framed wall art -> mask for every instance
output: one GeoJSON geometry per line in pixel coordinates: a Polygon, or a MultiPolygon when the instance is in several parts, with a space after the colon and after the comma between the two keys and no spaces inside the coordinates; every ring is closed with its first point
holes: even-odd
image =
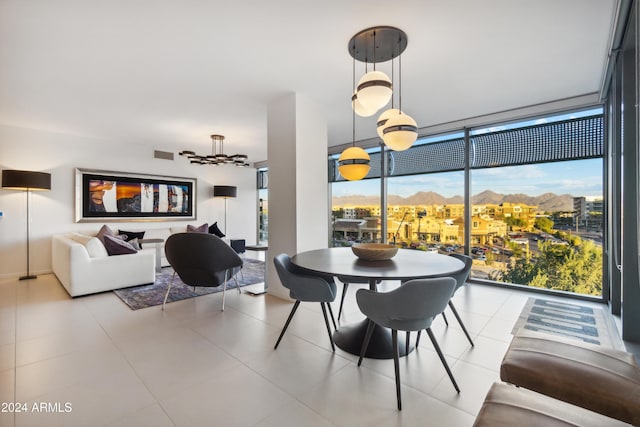
{"type": "Polygon", "coordinates": [[[196,179],[153,175],[82,169],[77,168],[76,173],[76,222],[105,221],[161,221],[192,220],[196,219],[196,195],[197,183],[196,179]]]}

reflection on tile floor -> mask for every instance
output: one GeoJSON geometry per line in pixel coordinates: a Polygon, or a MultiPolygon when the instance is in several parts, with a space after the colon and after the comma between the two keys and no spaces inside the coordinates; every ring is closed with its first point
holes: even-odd
{"type": "MultiPolygon", "coordinates": [[[[423,337],[417,350],[401,360],[403,411],[396,411],[393,360],[366,359],[358,369],[357,358],[338,349],[332,354],[319,304],[303,303],[277,351],[272,348],[292,305],[269,295],[228,294],[225,312],[219,312],[221,293],[170,303],[164,313],[157,307],[132,311],[111,292],[71,299],[53,275],[42,275],[35,280],[23,282],[12,280],[0,281],[0,402],[21,402],[27,413],[0,413],[0,426],[231,426],[445,426],[471,426],[491,383],[499,379],[499,364],[511,338],[511,328],[530,293],[475,284],[461,288],[453,299],[476,344],[473,349],[451,314],[448,328],[439,316],[432,327],[462,391],[457,395],[428,339],[423,337]]],[[[346,295],[342,324],[363,319],[355,303],[355,284],[346,295]]],[[[384,283],[382,289],[392,289],[396,284],[384,283]]]]}

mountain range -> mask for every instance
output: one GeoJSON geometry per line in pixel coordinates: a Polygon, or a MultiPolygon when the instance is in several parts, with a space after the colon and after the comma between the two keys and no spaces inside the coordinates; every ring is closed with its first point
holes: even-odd
{"type": "MultiPolygon", "coordinates": [[[[551,193],[546,193],[536,196],[531,196],[524,194],[501,194],[488,190],[482,192],[472,196],[472,204],[494,204],[498,205],[505,202],[525,204],[531,206],[538,206],[539,210],[546,212],[569,211],[573,211],[573,196],[568,194],[558,195],[551,193]]],[[[445,197],[432,191],[427,192],[419,192],[407,197],[403,197],[396,195],[388,195],[388,205],[415,206],[458,204],[464,203],[464,196],[445,197]]],[[[368,206],[380,204],[378,196],[352,195],[347,196],[335,196],[332,201],[334,207],[345,207],[368,206]]]]}

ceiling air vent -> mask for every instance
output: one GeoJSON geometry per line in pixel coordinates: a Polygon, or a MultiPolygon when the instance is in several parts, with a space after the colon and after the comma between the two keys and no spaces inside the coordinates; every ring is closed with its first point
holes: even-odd
{"type": "Polygon", "coordinates": [[[154,150],[154,158],[168,160],[174,160],[174,153],[172,152],[168,152],[164,151],[154,150]]]}

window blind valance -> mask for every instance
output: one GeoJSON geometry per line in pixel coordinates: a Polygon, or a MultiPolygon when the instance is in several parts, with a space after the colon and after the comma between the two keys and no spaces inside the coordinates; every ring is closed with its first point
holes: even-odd
{"type": "MultiPolygon", "coordinates": [[[[603,114],[579,118],[478,134],[470,137],[471,148],[470,157],[471,169],[477,169],[585,159],[602,157],[604,152],[604,123],[603,114]]],[[[424,174],[464,170],[464,138],[455,138],[449,140],[420,144],[420,141],[408,150],[399,152],[387,152],[387,176],[398,176],[424,174]]],[[[371,153],[371,170],[365,179],[380,178],[380,152],[371,153]]],[[[329,161],[329,182],[346,181],[338,174],[337,163],[337,156],[330,156],[329,161]]]]}

